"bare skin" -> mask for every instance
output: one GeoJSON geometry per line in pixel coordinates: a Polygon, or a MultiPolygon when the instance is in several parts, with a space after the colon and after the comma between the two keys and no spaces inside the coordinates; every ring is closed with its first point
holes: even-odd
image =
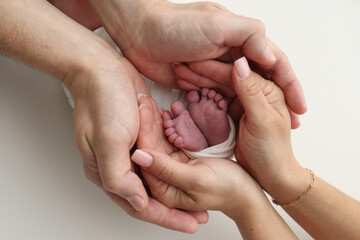
{"type": "Polygon", "coordinates": [[[184,108],[183,104],[179,101],[174,101],[171,106],[172,117],[168,111],[164,111],[162,115],[165,129],[165,134],[168,138],[169,142],[173,143],[176,147],[183,148],[190,151],[200,151],[206,148],[222,143],[228,138],[230,131],[230,127],[227,115],[227,104],[221,95],[212,90],[205,88],[201,90],[201,99],[197,91],[190,91],[187,96],[187,98],[189,105],[189,111],[184,108]]]}

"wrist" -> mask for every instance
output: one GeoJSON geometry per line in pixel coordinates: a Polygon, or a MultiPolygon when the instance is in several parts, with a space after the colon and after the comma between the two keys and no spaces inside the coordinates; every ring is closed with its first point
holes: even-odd
{"type": "Polygon", "coordinates": [[[266,188],[266,190],[273,199],[280,203],[289,203],[293,201],[299,197],[302,193],[308,189],[311,181],[311,174],[305,169],[298,164],[297,164],[292,167],[287,169],[286,172],[278,175],[280,176],[272,181],[270,181],[266,188]]]}
{"type": "Polygon", "coordinates": [[[246,186],[246,189],[234,187],[233,197],[228,198],[229,202],[225,204],[223,209],[220,209],[223,213],[236,222],[245,218],[253,216],[264,204],[268,204],[268,200],[263,190],[259,185],[252,177],[248,176],[251,181],[247,181],[246,185],[243,184],[238,186],[246,186]]]}
{"type": "Polygon", "coordinates": [[[103,26],[104,26],[111,36],[117,36],[113,38],[116,43],[122,51],[128,49],[136,39],[140,37],[140,31],[142,31],[142,27],[149,18],[154,15],[152,13],[156,11],[156,6],[162,3],[169,3],[165,0],[121,0],[123,1],[113,0],[107,1],[106,4],[101,0],[89,0],[89,2],[99,18],[103,26]]]}

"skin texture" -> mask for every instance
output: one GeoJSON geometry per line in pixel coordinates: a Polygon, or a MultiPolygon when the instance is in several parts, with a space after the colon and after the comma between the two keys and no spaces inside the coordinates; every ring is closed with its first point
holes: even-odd
{"type": "Polygon", "coordinates": [[[24,62],[61,80],[70,91],[75,103],[74,122],[74,131],[77,144],[84,161],[84,169],[86,177],[97,185],[131,216],[171,229],[187,232],[193,232],[199,222],[207,221],[195,213],[175,212],[157,201],[148,197],[142,182],[136,173],[130,160],[129,152],[137,138],[139,126],[137,98],[138,93],[149,94],[145,84],[136,69],[124,58],[120,56],[104,41],[88,30],[67,17],[46,1],[6,1],[0,0],[0,52],[24,62]],[[133,203],[140,211],[136,211],[128,202],[133,203]],[[143,206],[136,195],[143,199],[143,206]]]}
{"type": "MultiPolygon", "coordinates": [[[[233,114],[236,118],[241,114],[238,137],[238,144],[236,148],[236,159],[257,181],[273,198],[282,203],[288,203],[298,198],[300,194],[307,190],[311,181],[311,175],[299,165],[292,152],[290,137],[290,119],[282,92],[273,82],[265,81],[258,75],[251,72],[245,59],[240,59],[233,66],[213,61],[195,64],[204,67],[204,71],[212,69],[219,69],[215,78],[227,78],[231,69],[232,82],[237,95],[243,105],[238,112],[232,110],[233,114]]],[[[315,239],[360,239],[360,232],[358,226],[360,219],[360,202],[346,195],[316,176],[316,183],[309,193],[294,206],[283,209],[315,239]]],[[[233,109],[237,101],[233,101],[229,107],[233,109]]]]}
{"type": "Polygon", "coordinates": [[[191,160],[180,151],[175,152],[167,140],[162,130],[162,123],[156,103],[152,98],[142,97],[139,102],[140,108],[140,128],[137,146],[145,151],[136,150],[131,159],[141,166],[143,174],[150,187],[152,195],[168,206],[181,209],[201,211],[209,209],[222,211],[235,221],[244,239],[296,239],[295,235],[273,208],[270,204],[256,181],[237,164],[231,160],[225,159],[206,158],[191,160]],[[269,220],[272,224],[268,224],[269,220]]]}

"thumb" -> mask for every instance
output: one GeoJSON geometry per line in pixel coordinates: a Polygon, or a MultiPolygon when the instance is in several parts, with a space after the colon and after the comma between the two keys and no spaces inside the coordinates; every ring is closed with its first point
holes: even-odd
{"type": "Polygon", "coordinates": [[[248,118],[252,120],[259,120],[261,121],[265,119],[267,115],[266,111],[269,107],[267,100],[262,91],[258,83],[254,78],[250,68],[247,61],[245,57],[243,57],[235,61],[232,74],[233,82],[234,87],[239,99],[243,106],[248,118]]]}

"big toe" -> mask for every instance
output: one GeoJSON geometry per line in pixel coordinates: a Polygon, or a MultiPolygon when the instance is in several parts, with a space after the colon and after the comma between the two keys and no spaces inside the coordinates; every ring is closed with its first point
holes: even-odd
{"type": "Polygon", "coordinates": [[[190,105],[196,103],[200,101],[199,93],[198,92],[193,90],[194,91],[190,91],[187,95],[187,100],[189,104],[190,105]]]}
{"type": "Polygon", "coordinates": [[[173,117],[176,117],[180,115],[184,110],[184,105],[179,101],[174,101],[171,105],[171,111],[173,115],[173,117]]]}

